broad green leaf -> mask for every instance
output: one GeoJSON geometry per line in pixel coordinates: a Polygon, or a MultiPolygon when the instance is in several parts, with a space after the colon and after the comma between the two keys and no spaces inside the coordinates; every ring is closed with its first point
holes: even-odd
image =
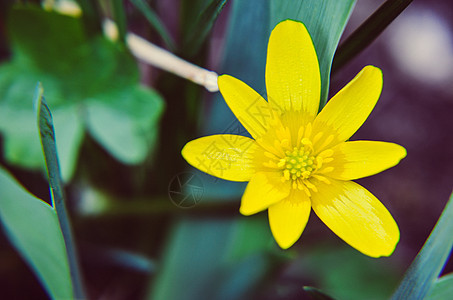
{"type": "Polygon", "coordinates": [[[252,231],[260,226],[266,228],[265,219],[252,217],[238,220],[230,219],[184,219],[178,222],[171,234],[171,238],[164,250],[163,262],[161,271],[157,273],[151,292],[148,298],[157,300],[162,299],[247,299],[252,287],[267,274],[269,263],[263,255],[272,243],[272,239],[269,232],[262,234],[252,231]],[[254,245],[240,249],[245,244],[250,243],[251,239],[255,241],[254,245]]]}
{"type": "MultiPolygon", "coordinates": [[[[218,73],[223,74],[229,74],[245,82],[263,96],[266,96],[265,81],[265,66],[268,40],[273,27],[281,21],[289,18],[302,21],[307,27],[313,39],[320,63],[322,84],[321,104],[325,103],[329,86],[330,68],[332,60],[336,47],[356,0],[339,1],[335,0],[304,0],[282,1],[240,0],[232,2],[231,12],[227,34],[222,65],[218,73]]],[[[205,123],[203,134],[229,133],[243,135],[249,135],[231,112],[220,94],[218,94],[209,102],[213,104],[210,113],[205,123]]],[[[211,177],[205,176],[207,197],[216,199],[216,195],[222,194],[238,197],[243,191],[245,185],[217,180],[213,181],[211,177]]]]}
{"type": "Polygon", "coordinates": [[[288,18],[301,21],[305,24],[313,40],[319,61],[321,74],[321,101],[320,110],[326,102],[328,95],[330,80],[330,74],[333,57],[342,34],[356,1],[357,0],[345,0],[341,1],[333,0],[311,0],[291,1],[271,0],[270,31],[281,21],[288,18]]]}
{"type": "Polygon", "coordinates": [[[36,82],[41,81],[46,88],[46,99],[53,112],[62,171],[64,181],[70,180],[76,165],[80,146],[86,129],[93,125],[89,122],[100,123],[95,114],[87,116],[88,112],[93,111],[97,114],[100,104],[108,108],[99,115],[109,115],[110,126],[114,118],[128,120],[127,126],[115,125],[116,130],[97,132],[95,137],[111,154],[124,163],[140,163],[153,151],[159,118],[163,108],[162,99],[155,91],[139,86],[139,75],[136,63],[132,56],[121,47],[100,36],[87,37],[83,28],[81,19],[45,11],[33,5],[25,8],[17,8],[12,10],[8,19],[8,29],[12,44],[13,55],[12,60],[0,66],[0,131],[4,136],[5,157],[9,162],[28,168],[44,168],[41,150],[34,123],[34,114],[29,101],[36,82]],[[133,144],[139,148],[133,150],[141,154],[130,158],[123,155],[116,149],[125,147],[125,141],[118,139],[119,135],[134,141],[141,139],[145,135],[153,136],[144,142],[133,144]],[[112,107],[117,104],[127,102],[127,108],[123,110],[112,107]],[[109,112],[115,110],[114,116],[109,112]]]}
{"type": "Polygon", "coordinates": [[[118,159],[126,163],[133,164],[137,164],[143,161],[150,153],[150,145],[155,144],[157,136],[156,132],[152,130],[153,125],[157,123],[162,112],[162,105],[157,94],[151,90],[139,86],[135,86],[127,90],[120,90],[100,95],[95,99],[87,99],[87,105],[86,109],[88,126],[88,130],[92,136],[96,138],[98,142],[111,152],[118,159]],[[136,101],[130,101],[132,97],[136,101]]]}
{"type": "Polygon", "coordinates": [[[0,167],[0,215],[3,226],[10,241],[35,273],[50,296],[54,299],[73,299],[73,292],[68,263],[63,237],[55,210],[47,203],[35,197],[23,188],[13,177],[0,167]]]}
{"type": "Polygon", "coordinates": [[[425,299],[426,300],[442,300],[449,299],[453,294],[453,273],[450,273],[439,278],[435,281],[425,299]]]}
{"type": "Polygon", "coordinates": [[[393,295],[391,299],[423,299],[428,293],[437,279],[452,249],[453,245],[453,194],[452,194],[433,230],[422,248],[406,272],[401,283],[393,295]]]}
{"type": "Polygon", "coordinates": [[[211,31],[213,25],[218,16],[227,2],[227,0],[187,0],[182,2],[182,6],[183,16],[182,20],[183,38],[181,52],[185,57],[190,57],[196,54],[200,49],[203,43],[211,31]]]}
{"type": "Polygon", "coordinates": [[[382,32],[413,0],[388,0],[358,28],[340,45],[333,61],[332,68],[332,73],[344,66],[347,62],[356,56],[377,38],[382,32]]]}
{"type": "Polygon", "coordinates": [[[85,298],[84,293],[84,289],[82,285],[79,270],[77,256],[73,239],[72,231],[68,215],[66,210],[64,190],[62,184],[55,138],[52,116],[43,96],[44,91],[41,83],[38,82],[33,100],[33,105],[36,111],[38,129],[44,154],[50,188],[53,207],[57,215],[59,223],[65,244],[66,251],[68,259],[71,279],[74,290],[74,296],[77,298],[85,298]]]}

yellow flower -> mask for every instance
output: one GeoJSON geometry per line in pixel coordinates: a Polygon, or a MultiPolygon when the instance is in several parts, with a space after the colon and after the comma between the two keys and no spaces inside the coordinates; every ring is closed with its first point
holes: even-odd
{"type": "Polygon", "coordinates": [[[303,23],[287,20],[278,24],[272,32],[269,40],[266,67],[267,101],[242,81],[228,75],[219,76],[218,82],[220,91],[231,110],[254,139],[237,135],[216,135],[199,138],[186,144],[182,151],[183,157],[193,166],[216,177],[232,181],[249,181],[242,197],[240,211],[243,215],[251,215],[267,209],[270,227],[276,241],[282,249],[289,248],[298,240],[304,229],[312,207],[319,218],[336,234],[350,245],[365,254],[372,257],[389,256],[394,250],[399,240],[399,229],[391,215],[378,199],[367,190],[351,180],[373,175],[398,164],[406,155],[406,150],[397,144],[377,141],[347,141],[364,122],[374,107],[381,93],[383,81],[380,69],[368,65],[347,85],[330,100],[319,114],[320,88],[320,74],[318,61],[311,38],[303,23]]]}

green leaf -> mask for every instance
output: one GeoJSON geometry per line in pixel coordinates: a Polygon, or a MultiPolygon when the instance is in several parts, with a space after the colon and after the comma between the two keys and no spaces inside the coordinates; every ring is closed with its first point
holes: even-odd
{"type": "Polygon", "coordinates": [[[398,280],[394,266],[391,260],[382,259],[378,260],[365,256],[354,249],[345,245],[341,245],[329,243],[311,248],[307,244],[302,251],[298,269],[304,278],[310,278],[316,282],[316,287],[333,298],[338,299],[359,300],[363,299],[372,300],[388,299],[395,287],[398,280]]]}
{"type": "Polygon", "coordinates": [[[86,31],[88,35],[92,36],[100,33],[102,30],[101,26],[102,22],[101,15],[96,1],[86,0],[76,0],[80,7],[82,11],[83,23],[85,27],[85,31],[86,31]]]}
{"type": "Polygon", "coordinates": [[[152,130],[154,126],[158,121],[163,109],[162,103],[159,100],[157,93],[139,86],[135,86],[130,89],[117,91],[100,95],[95,99],[88,99],[86,110],[88,124],[88,132],[94,137],[120,161],[131,164],[137,164],[143,161],[150,153],[150,145],[154,145],[157,138],[157,134],[156,130],[152,130]],[[135,102],[130,100],[135,98],[135,102]]]}
{"type": "Polygon", "coordinates": [[[53,208],[45,202],[35,197],[27,191],[9,174],[5,170],[0,167],[0,215],[3,226],[10,241],[35,273],[50,296],[54,299],[73,299],[73,293],[65,247],[62,233],[60,229],[57,216],[53,208]]]}
{"type": "Polygon", "coordinates": [[[311,299],[316,300],[333,300],[333,298],[327,295],[320,290],[316,288],[309,286],[304,286],[303,288],[305,292],[306,292],[310,295],[311,299]]]}
{"type": "Polygon", "coordinates": [[[17,8],[11,11],[8,21],[9,34],[12,42],[13,54],[12,60],[0,66],[0,131],[4,137],[5,157],[10,162],[27,168],[44,169],[41,149],[34,122],[34,113],[29,103],[35,83],[40,80],[46,88],[46,99],[52,110],[55,123],[56,141],[59,149],[63,180],[68,181],[74,172],[80,147],[83,140],[84,132],[87,128],[96,127],[99,122],[96,116],[99,106],[107,107],[107,112],[102,112],[98,115],[109,115],[110,126],[114,120],[129,120],[126,126],[115,125],[116,130],[97,130],[95,137],[111,154],[124,163],[140,163],[154,150],[158,123],[163,107],[162,99],[155,91],[140,86],[136,61],[124,48],[100,36],[88,38],[84,32],[81,19],[44,11],[38,7],[28,6],[25,8],[17,8]],[[117,148],[124,148],[125,141],[118,139],[118,135],[134,141],[141,139],[145,135],[151,136],[146,141],[134,143],[138,148],[132,158],[122,155],[117,148]],[[119,102],[124,110],[114,108],[119,102]],[[139,120],[134,120],[136,114],[140,116],[139,120]],[[86,115],[94,111],[95,115],[86,115]]]}
{"type": "Polygon", "coordinates": [[[453,293],[453,273],[449,274],[441,277],[436,280],[429,291],[429,292],[426,297],[425,300],[442,300],[449,299],[453,293]]]}
{"type": "Polygon", "coordinates": [[[263,255],[273,242],[266,224],[267,220],[256,217],[250,217],[237,220],[207,218],[209,219],[184,219],[178,222],[171,234],[171,238],[164,252],[163,262],[161,271],[157,273],[149,299],[214,299],[247,299],[252,287],[267,274],[269,263],[263,255]],[[260,226],[267,229],[267,234],[262,234],[252,231],[260,226]],[[248,244],[253,239],[255,245],[244,246],[241,250],[241,245],[248,244]],[[174,288],[176,283],[179,288],[174,288]]]}
{"type": "Polygon", "coordinates": [[[42,146],[45,158],[53,206],[56,212],[65,243],[68,260],[71,279],[74,290],[74,296],[77,298],[85,298],[84,291],[79,271],[77,256],[72,235],[72,231],[68,215],[66,210],[64,190],[62,184],[55,138],[52,116],[43,96],[44,91],[41,83],[38,83],[35,92],[33,101],[33,105],[36,111],[37,123],[42,146]]]}
{"type": "Polygon", "coordinates": [[[165,26],[158,16],[147,3],[145,0],[131,0],[131,3],[143,14],[150,24],[157,32],[160,36],[169,50],[174,51],[175,49],[175,43],[165,26]]]}
{"type": "Polygon", "coordinates": [[[112,8],[114,19],[118,29],[118,32],[119,40],[123,43],[127,42],[126,41],[127,27],[127,23],[125,10],[124,5],[122,0],[111,0],[112,8]]]}
{"type": "Polygon", "coordinates": [[[227,0],[191,0],[182,2],[183,7],[182,10],[184,12],[182,21],[183,37],[182,48],[181,52],[185,57],[190,57],[196,54],[200,49],[203,43],[206,39],[212,28],[215,21],[227,2],[227,0]]]}
{"type": "Polygon", "coordinates": [[[393,295],[391,299],[423,299],[428,293],[435,282],[448,258],[453,246],[453,194],[452,194],[437,223],[424,245],[408,269],[401,283],[393,295]]]}
{"type": "Polygon", "coordinates": [[[350,60],[355,57],[378,37],[382,32],[413,0],[388,0],[374,13],[342,43],[338,49],[333,61],[332,74],[343,66],[350,60]]]}

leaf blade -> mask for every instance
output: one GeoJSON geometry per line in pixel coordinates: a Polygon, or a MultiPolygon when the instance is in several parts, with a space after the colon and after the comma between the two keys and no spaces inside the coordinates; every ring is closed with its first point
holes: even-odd
{"type": "Polygon", "coordinates": [[[157,32],[165,43],[169,50],[174,51],[175,49],[175,43],[173,39],[163,23],[158,16],[144,0],[131,0],[131,2],[145,17],[151,25],[157,32]]]}
{"type": "Polygon", "coordinates": [[[304,286],[303,288],[305,292],[309,294],[312,300],[333,300],[335,299],[331,297],[326,294],[320,290],[316,288],[309,286],[304,286]]]}
{"type": "Polygon", "coordinates": [[[84,288],[82,283],[77,259],[77,255],[74,243],[70,221],[66,210],[64,190],[62,186],[60,169],[56,145],[55,134],[53,123],[52,116],[43,96],[44,90],[40,82],[36,88],[35,95],[33,99],[33,105],[36,111],[39,135],[41,139],[41,143],[44,154],[50,188],[53,207],[55,210],[63,237],[66,252],[68,260],[70,276],[74,290],[74,296],[77,298],[85,298],[84,288]]]}
{"type": "Polygon", "coordinates": [[[183,19],[185,25],[183,28],[185,32],[183,41],[182,50],[181,52],[187,57],[191,57],[197,53],[200,49],[209,34],[210,33],[215,21],[227,2],[227,0],[200,0],[196,2],[192,0],[183,2],[187,8],[188,12],[183,19]],[[193,6],[202,10],[199,13],[194,15],[190,12],[196,11],[193,6]]]}
{"type": "Polygon", "coordinates": [[[448,299],[453,293],[453,273],[452,273],[445,275],[437,279],[434,284],[429,291],[429,292],[426,297],[425,300],[439,300],[448,299]]]}
{"type": "Polygon", "coordinates": [[[452,194],[441,215],[433,230],[422,248],[410,266],[403,278],[402,282],[393,294],[391,299],[423,299],[427,294],[433,285],[440,273],[448,257],[453,246],[453,216],[453,194],[452,194]]]}
{"type": "Polygon", "coordinates": [[[332,67],[332,73],[334,73],[362,51],[378,37],[382,32],[413,0],[388,0],[382,5],[358,28],[340,45],[333,60],[332,67]]]}
{"type": "Polygon", "coordinates": [[[17,183],[15,179],[0,167],[0,218],[4,228],[10,241],[34,272],[50,296],[55,299],[63,298],[68,299],[73,298],[73,289],[70,277],[68,260],[67,259],[63,237],[59,226],[58,219],[54,210],[50,205],[32,195],[17,183]]]}

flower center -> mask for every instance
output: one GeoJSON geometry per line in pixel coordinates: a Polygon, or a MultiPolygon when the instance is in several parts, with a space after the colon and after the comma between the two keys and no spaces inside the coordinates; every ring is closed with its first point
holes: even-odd
{"type": "Polygon", "coordinates": [[[305,126],[301,126],[296,134],[290,130],[290,126],[285,126],[286,123],[293,123],[298,120],[299,115],[290,114],[286,113],[282,120],[276,119],[273,130],[270,130],[268,134],[261,137],[256,141],[263,147],[264,151],[256,157],[258,165],[264,166],[264,171],[277,171],[281,176],[281,182],[290,184],[291,188],[303,191],[310,197],[312,192],[317,192],[317,185],[320,181],[330,185],[330,182],[326,175],[334,169],[332,164],[334,151],[327,147],[332,141],[334,136],[329,134],[325,139],[323,132],[312,133],[312,127],[310,122],[305,126]]]}
{"type": "Polygon", "coordinates": [[[288,150],[285,153],[286,157],[281,159],[278,164],[279,167],[284,167],[283,171],[283,175],[285,180],[292,180],[293,182],[299,179],[306,179],[310,177],[311,173],[316,167],[315,156],[311,155],[311,151],[307,149],[294,147],[292,151],[288,150]]]}

